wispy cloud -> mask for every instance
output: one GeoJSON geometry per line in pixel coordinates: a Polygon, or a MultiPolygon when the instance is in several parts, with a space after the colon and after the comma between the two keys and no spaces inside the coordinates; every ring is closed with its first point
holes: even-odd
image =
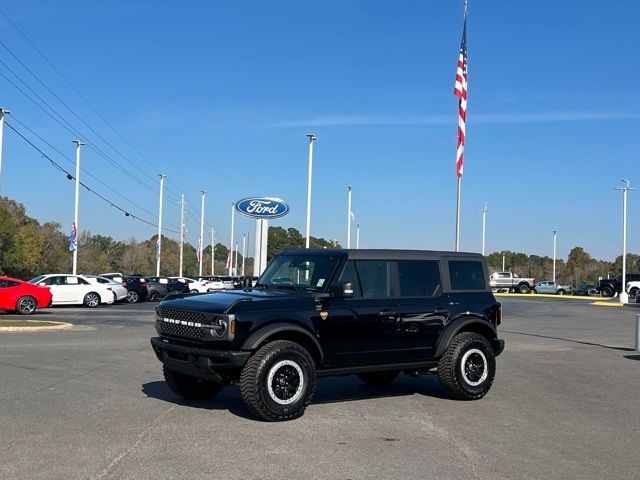
{"type": "MultiPolygon", "coordinates": [[[[303,119],[278,122],[270,126],[274,128],[353,126],[434,125],[448,125],[455,122],[458,117],[454,114],[444,115],[440,114],[424,115],[354,115],[340,115],[320,116],[303,119]]],[[[618,120],[640,120],[640,113],[612,111],[550,111],[548,112],[515,112],[493,113],[469,113],[468,121],[486,124],[507,124],[530,123],[561,122],[599,121],[618,120]]]]}

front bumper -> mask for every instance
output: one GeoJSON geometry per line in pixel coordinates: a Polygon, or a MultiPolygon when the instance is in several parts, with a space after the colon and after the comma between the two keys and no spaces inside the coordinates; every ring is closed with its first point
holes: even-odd
{"type": "Polygon", "coordinates": [[[159,337],[153,337],[150,341],[157,358],[167,367],[185,374],[205,379],[215,379],[220,371],[243,368],[249,358],[252,352],[244,351],[213,350],[201,348],[190,347],[164,341],[159,337]]]}

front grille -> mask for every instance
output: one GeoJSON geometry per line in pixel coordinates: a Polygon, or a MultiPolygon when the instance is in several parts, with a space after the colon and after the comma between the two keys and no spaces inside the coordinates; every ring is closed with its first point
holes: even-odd
{"type": "Polygon", "coordinates": [[[174,323],[165,321],[164,319],[183,322],[197,323],[201,324],[205,323],[205,317],[204,313],[173,309],[164,307],[158,307],[157,312],[160,334],[163,335],[195,339],[203,339],[205,335],[204,329],[198,326],[185,325],[181,323],[174,323]]]}
{"type": "Polygon", "coordinates": [[[186,326],[184,325],[169,323],[159,320],[160,324],[160,334],[163,335],[200,339],[204,338],[205,334],[203,329],[199,327],[186,326]]]}

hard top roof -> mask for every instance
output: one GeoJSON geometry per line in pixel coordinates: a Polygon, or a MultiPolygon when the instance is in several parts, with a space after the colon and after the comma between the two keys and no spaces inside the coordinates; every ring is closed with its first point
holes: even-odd
{"type": "Polygon", "coordinates": [[[439,257],[459,257],[464,258],[485,259],[480,253],[443,251],[421,250],[373,249],[310,249],[296,248],[294,249],[285,249],[279,254],[305,255],[321,255],[325,256],[336,255],[348,255],[350,259],[361,260],[401,260],[405,259],[409,260],[439,257]]]}

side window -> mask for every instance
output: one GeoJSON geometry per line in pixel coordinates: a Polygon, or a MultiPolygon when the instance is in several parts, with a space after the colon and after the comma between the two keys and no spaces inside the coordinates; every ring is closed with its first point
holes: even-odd
{"type": "Polygon", "coordinates": [[[391,281],[391,266],[392,262],[382,261],[366,261],[356,261],[356,269],[360,280],[362,292],[362,297],[367,298],[383,298],[392,296],[391,281]]]}
{"type": "Polygon", "coordinates": [[[475,260],[451,260],[448,262],[449,266],[450,281],[452,290],[486,290],[485,274],[482,262],[475,260]]]}
{"type": "Polygon", "coordinates": [[[89,285],[90,283],[86,280],[82,278],[77,278],[77,280],[78,284],[85,285],[89,285]]]}
{"type": "Polygon", "coordinates": [[[0,280],[0,288],[6,288],[8,287],[8,283],[10,283],[6,280],[0,280]]]}
{"type": "Polygon", "coordinates": [[[97,278],[98,283],[105,284],[109,283],[109,281],[105,278],[97,278]]]}
{"type": "Polygon", "coordinates": [[[76,285],[80,283],[78,277],[73,277],[69,276],[71,277],[66,277],[66,284],[69,285],[76,285]]]}
{"type": "Polygon", "coordinates": [[[432,261],[397,261],[400,287],[400,295],[403,297],[434,297],[441,294],[440,270],[438,262],[434,260],[432,261]]]}
{"type": "Polygon", "coordinates": [[[54,277],[50,277],[43,281],[47,285],[66,285],[65,277],[55,276],[54,277]]]}
{"type": "Polygon", "coordinates": [[[342,273],[339,279],[339,282],[348,282],[352,284],[353,292],[353,298],[358,298],[362,297],[362,291],[359,278],[355,267],[354,261],[350,260],[346,264],[342,273]]]}

